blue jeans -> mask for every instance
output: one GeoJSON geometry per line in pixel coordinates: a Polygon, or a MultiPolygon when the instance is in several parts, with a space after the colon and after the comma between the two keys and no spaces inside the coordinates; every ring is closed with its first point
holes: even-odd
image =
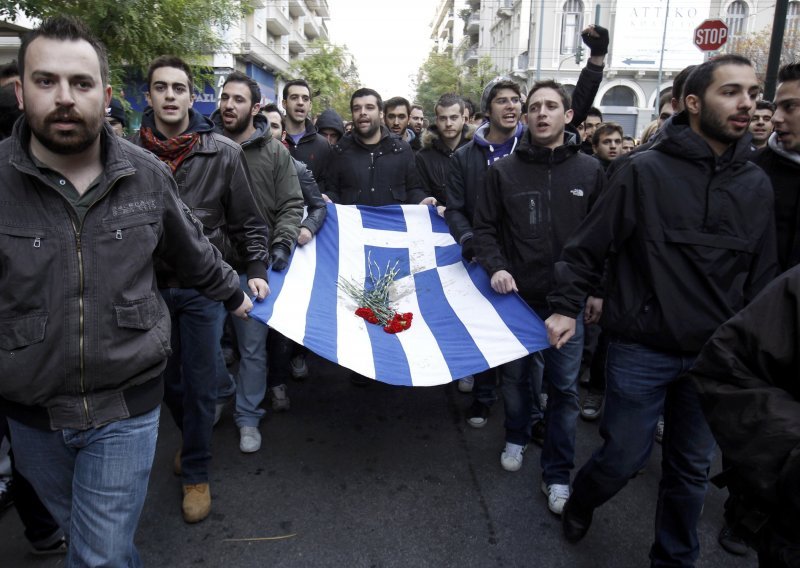
{"type": "Polygon", "coordinates": [[[577,423],[580,410],[578,390],[578,382],[584,343],[584,325],[581,313],[576,320],[575,334],[561,349],[549,348],[541,351],[538,359],[543,365],[543,379],[547,384],[548,399],[545,415],[546,426],[544,445],[541,455],[542,479],[547,484],[558,484],[569,485],[571,471],[574,467],[577,423]]]}
{"type": "Polygon", "coordinates": [[[698,396],[686,375],[694,361],[694,356],[658,351],[637,343],[611,338],[607,355],[607,382],[605,407],[600,426],[604,443],[576,475],[571,496],[581,508],[596,508],[614,496],[646,463],[652,451],[658,418],[663,411],[665,426],[662,447],[662,477],[659,487],[655,526],[655,540],[650,552],[652,566],[693,566],[698,557],[699,549],[696,527],[706,493],[708,474],[714,454],[715,442],[701,409],[698,396]]]}
{"type": "Polygon", "coordinates": [[[505,420],[505,442],[521,445],[525,445],[530,441],[532,425],[544,418],[539,397],[542,376],[540,358],[540,353],[535,353],[499,366],[500,387],[504,402],[505,420]]]}
{"type": "Polygon", "coordinates": [[[217,378],[221,336],[225,313],[221,303],[208,299],[193,289],[170,288],[161,290],[172,320],[171,346],[173,351],[164,373],[165,387],[165,402],[183,435],[181,454],[183,484],[208,483],[208,471],[211,458],[211,440],[217,393],[217,378]]]}
{"type": "Polygon", "coordinates": [[[65,534],[69,542],[66,564],[67,568],[100,566],[117,567],[139,567],[141,562],[133,540],[144,503],[156,446],[160,409],[156,408],[144,414],[111,423],[96,429],[47,431],[33,428],[9,419],[14,445],[16,465],[31,484],[65,534]]]}
{"type": "MultiPolygon", "coordinates": [[[[269,327],[253,319],[243,320],[235,316],[232,320],[236,335],[240,357],[239,371],[236,377],[236,406],[234,416],[237,427],[250,426],[258,426],[265,413],[264,409],[260,407],[266,395],[267,381],[267,339],[269,327]]],[[[248,278],[243,274],[240,278],[240,285],[247,295],[251,294],[247,282],[248,278]]]]}

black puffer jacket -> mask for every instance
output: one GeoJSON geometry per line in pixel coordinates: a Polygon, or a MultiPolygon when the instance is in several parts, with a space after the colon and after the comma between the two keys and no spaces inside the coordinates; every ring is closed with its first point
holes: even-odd
{"type": "Polygon", "coordinates": [[[446,205],[447,200],[446,191],[446,183],[450,160],[456,150],[465,145],[471,140],[474,132],[474,127],[465,124],[462,129],[461,138],[455,150],[451,150],[441,139],[440,134],[436,125],[430,126],[422,135],[422,149],[416,153],[416,164],[423,185],[427,192],[436,199],[439,204],[446,205]]]}
{"type": "Polygon", "coordinates": [[[308,117],[305,124],[306,131],[296,144],[290,136],[286,136],[286,143],[292,157],[306,165],[312,172],[322,193],[326,192],[325,186],[328,170],[332,156],[332,151],[327,139],[318,133],[317,129],[308,117]]]}
{"type": "Polygon", "coordinates": [[[549,299],[553,312],[576,318],[587,295],[600,280],[609,250],[613,250],[609,265],[606,296],[601,323],[605,331],[660,350],[697,353],[718,326],[743,307],[777,274],[773,197],[769,180],[761,169],[749,162],[749,139],[741,139],[718,159],[704,140],[690,129],[685,113],[666,121],[659,141],[650,150],[629,156],[611,179],[610,183],[565,249],[561,260],[556,266],[556,286],[549,299]]]}
{"type": "Polygon", "coordinates": [[[204,237],[202,228],[178,197],[177,190],[167,167],[147,152],[116,136],[107,124],[101,134],[103,171],[96,199],[81,222],[55,182],[35,165],[27,150],[30,132],[24,117],[16,123],[14,135],[0,144],[0,321],[0,413],[44,430],[70,428],[85,430],[150,411],[160,405],[163,394],[162,374],[170,351],[170,316],[156,285],[154,259],[163,259],[203,294],[234,309],[244,300],[237,276],[204,237]]]}
{"type": "Polygon", "coordinates": [[[602,190],[606,178],[599,161],[580,153],[576,135],[567,131],[564,145],[552,149],[535,146],[531,143],[530,133],[526,131],[514,153],[494,163],[487,172],[486,189],[479,194],[474,220],[474,245],[477,259],[490,275],[500,270],[506,270],[514,277],[520,296],[533,307],[545,309],[547,296],[553,285],[553,266],[558,259],[567,240],[587,214],[591,195],[602,190]]]}
{"type": "Polygon", "coordinates": [[[369,149],[352,133],[347,133],[333,149],[334,155],[329,172],[328,183],[326,190],[328,197],[335,203],[347,205],[357,204],[361,205],[378,206],[397,204],[417,204],[427,197],[418,175],[412,150],[406,142],[390,134],[386,126],[381,126],[381,138],[376,149],[369,149]]]}
{"type": "Polygon", "coordinates": [[[304,202],[306,206],[307,216],[302,221],[300,226],[308,229],[312,234],[316,234],[323,224],[327,215],[327,207],[312,173],[305,164],[294,159],[293,161],[299,180],[304,202]]]}
{"type": "MultiPolygon", "coordinates": [[[[242,148],[236,143],[219,134],[214,133],[214,123],[190,108],[190,125],[187,132],[199,132],[200,139],[175,172],[174,176],[182,200],[202,223],[207,237],[222,253],[224,259],[240,273],[247,273],[248,277],[264,278],[266,273],[269,232],[266,223],[260,216],[251,188],[251,183],[242,148]]],[[[181,281],[172,267],[160,262],[157,266],[160,287],[194,287],[192,282],[181,281]]],[[[151,128],[157,133],[152,108],[147,108],[142,119],[142,126],[151,128]]],[[[132,140],[141,145],[139,134],[132,140]]]]}

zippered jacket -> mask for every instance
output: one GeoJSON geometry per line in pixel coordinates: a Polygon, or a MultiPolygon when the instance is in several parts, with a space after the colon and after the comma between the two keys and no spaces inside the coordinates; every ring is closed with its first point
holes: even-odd
{"type": "Polygon", "coordinates": [[[469,143],[474,132],[474,127],[465,124],[462,129],[460,141],[456,149],[452,150],[441,140],[440,134],[436,125],[431,126],[422,133],[422,148],[416,154],[416,162],[418,171],[425,190],[437,200],[438,204],[443,205],[447,204],[446,185],[450,159],[457,149],[469,143]]]}
{"type": "Polygon", "coordinates": [[[477,259],[490,276],[500,270],[507,270],[515,280],[521,297],[533,307],[545,309],[547,295],[553,287],[553,268],[566,242],[587,214],[591,195],[601,191],[605,180],[604,170],[597,160],[579,152],[580,148],[575,133],[565,132],[563,145],[553,149],[532,145],[530,133],[526,131],[514,153],[494,163],[487,172],[486,189],[479,194],[474,219],[474,246],[477,259]]]}
{"type": "Polygon", "coordinates": [[[335,203],[347,205],[355,204],[373,206],[379,206],[395,204],[418,204],[428,196],[422,188],[422,184],[417,171],[413,152],[408,144],[388,131],[382,124],[380,141],[375,149],[369,149],[353,133],[347,133],[333,149],[334,155],[329,172],[326,194],[335,203]]]}
{"type": "Polygon", "coordinates": [[[772,189],[765,172],[750,162],[749,138],[739,140],[719,159],[705,141],[689,127],[686,113],[669,118],[658,141],[650,150],[630,155],[611,178],[607,189],[600,195],[590,213],[566,246],[561,261],[556,264],[556,284],[548,301],[553,312],[576,318],[585,299],[600,279],[607,256],[609,265],[601,325],[606,332],[664,351],[697,353],[717,327],[742,308],[777,274],[775,230],[772,189]]]}
{"type": "Polygon", "coordinates": [[[203,294],[235,310],[243,300],[238,278],[203,234],[203,228],[179,199],[176,186],[168,168],[148,152],[116,136],[107,124],[101,134],[104,168],[97,197],[80,224],[74,209],[52,180],[37,168],[27,151],[31,133],[23,117],[16,124],[13,135],[0,145],[0,312],[0,412],[29,425],[45,429],[89,429],[150,411],[160,404],[164,392],[161,377],[170,351],[170,316],[156,284],[154,259],[162,259],[203,294]]]}
{"type": "Polygon", "coordinates": [[[306,129],[303,135],[296,144],[290,136],[286,135],[286,143],[292,157],[306,165],[312,172],[322,193],[326,193],[326,182],[328,170],[331,164],[333,153],[327,138],[319,134],[317,128],[308,117],[305,123],[306,129]]]}

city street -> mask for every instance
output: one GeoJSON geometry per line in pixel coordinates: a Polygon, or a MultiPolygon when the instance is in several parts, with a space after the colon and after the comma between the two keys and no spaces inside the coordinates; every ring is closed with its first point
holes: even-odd
{"type": "MultiPolygon", "coordinates": [[[[591,531],[579,545],[570,545],[562,538],[559,519],[550,513],[540,489],[539,448],[530,446],[521,471],[509,474],[500,468],[499,455],[503,445],[502,402],[495,406],[485,429],[471,429],[462,417],[472,398],[457,391],[456,386],[409,389],[376,384],[366,388],[353,387],[342,370],[317,358],[311,358],[311,379],[288,384],[293,409],[283,414],[269,414],[261,428],[265,443],[258,454],[241,454],[230,408],[215,430],[212,481],[213,510],[210,517],[198,525],[185,525],[180,514],[180,482],[172,473],[172,460],[178,445],[178,432],[165,409],[149,493],[136,541],[147,567],[404,567],[538,566],[545,567],[647,567],[659,471],[660,445],[643,474],[634,479],[623,492],[596,513],[591,531]]],[[[697,567],[756,567],[755,553],[741,559],[725,553],[716,542],[725,493],[711,487],[700,526],[701,554],[697,567]]],[[[0,567],[63,567],[64,557],[37,558],[29,554],[17,513],[9,508],[0,519],[0,567]]],[[[582,464],[599,442],[596,423],[579,422],[578,466],[582,464]]]]}

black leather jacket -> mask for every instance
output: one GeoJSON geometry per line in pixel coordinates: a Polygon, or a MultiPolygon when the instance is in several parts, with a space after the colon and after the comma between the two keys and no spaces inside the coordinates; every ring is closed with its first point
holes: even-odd
{"type": "Polygon", "coordinates": [[[107,124],[102,134],[104,168],[96,201],[90,206],[81,224],[74,210],[54,181],[34,164],[27,150],[30,131],[24,119],[19,120],[11,137],[0,144],[0,328],[0,412],[32,426],[48,429],[73,428],[83,430],[150,411],[160,404],[163,394],[161,375],[170,351],[170,316],[156,285],[154,258],[164,260],[202,293],[235,309],[243,299],[237,276],[203,235],[202,228],[179,199],[170,171],[150,153],[116,137],[107,124]]]}

